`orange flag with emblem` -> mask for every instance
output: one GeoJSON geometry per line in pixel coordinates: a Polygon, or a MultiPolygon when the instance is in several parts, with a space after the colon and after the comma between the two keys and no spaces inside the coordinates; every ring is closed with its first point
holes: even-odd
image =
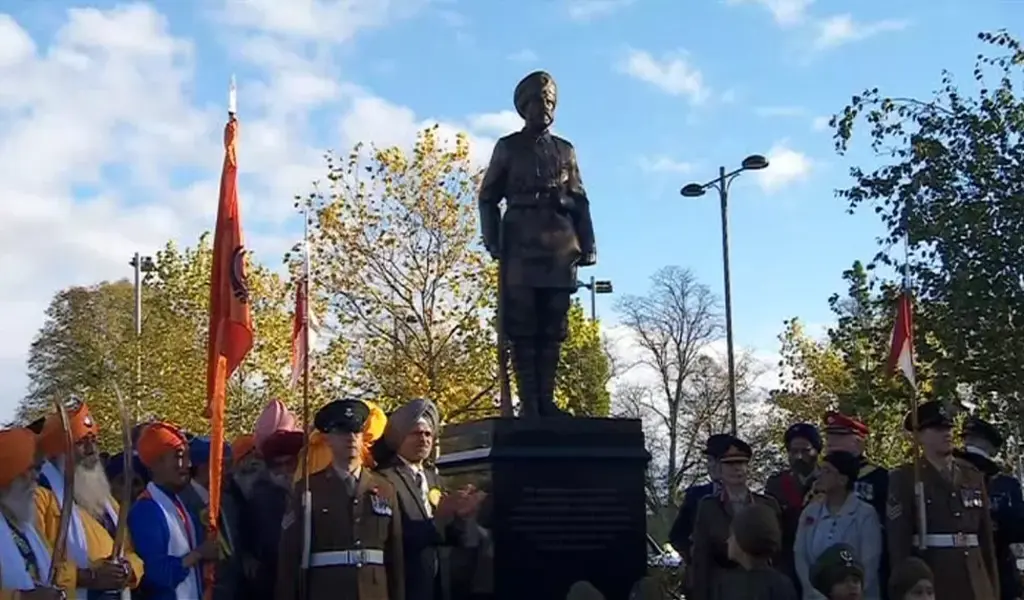
{"type": "MultiPolygon", "coordinates": [[[[211,422],[211,438],[208,529],[211,535],[217,535],[220,510],[221,484],[224,455],[224,418],[227,380],[237,369],[253,346],[253,332],[245,270],[245,250],[241,226],[237,188],[237,164],[236,147],[238,123],[232,109],[224,134],[225,152],[214,241],[210,291],[206,413],[211,422]]],[[[208,567],[205,571],[204,597],[210,599],[214,585],[214,571],[208,567]]]]}

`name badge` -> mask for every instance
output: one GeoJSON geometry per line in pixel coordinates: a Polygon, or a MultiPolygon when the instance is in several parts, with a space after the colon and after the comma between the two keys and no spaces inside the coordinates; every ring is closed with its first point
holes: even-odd
{"type": "Polygon", "coordinates": [[[855,482],[855,492],[860,498],[866,502],[871,502],[874,500],[873,485],[866,482],[855,482]]]}
{"type": "Polygon", "coordinates": [[[370,499],[371,503],[371,509],[373,513],[379,516],[384,516],[389,517],[393,515],[393,512],[387,501],[379,495],[373,494],[370,499]]]}
{"type": "Polygon", "coordinates": [[[961,489],[961,498],[964,508],[979,508],[983,507],[983,498],[980,490],[970,489],[961,489]]]}

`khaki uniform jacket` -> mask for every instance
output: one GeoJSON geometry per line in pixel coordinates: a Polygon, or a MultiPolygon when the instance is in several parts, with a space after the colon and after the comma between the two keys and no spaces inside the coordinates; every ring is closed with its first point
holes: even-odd
{"type": "Polygon", "coordinates": [[[914,493],[913,464],[906,464],[891,472],[887,505],[887,528],[889,554],[893,570],[909,556],[920,554],[934,573],[937,600],[999,600],[999,590],[989,503],[983,474],[965,461],[955,460],[951,479],[941,473],[922,457],[919,461],[920,477],[924,487],[927,535],[972,534],[978,537],[979,545],[975,547],[930,548],[921,553],[914,544],[917,525],[917,505],[914,493]]]}
{"type": "Polygon", "coordinates": [[[302,483],[297,484],[290,505],[283,520],[279,553],[277,586],[275,596],[276,600],[404,600],[404,579],[401,520],[395,489],[386,479],[366,468],[362,469],[354,498],[348,491],[345,483],[333,468],[329,467],[309,477],[312,514],[311,556],[321,552],[352,550],[383,550],[384,565],[350,565],[311,567],[308,574],[305,597],[300,596],[301,561],[303,545],[302,483]]]}
{"type": "MultiPolygon", "coordinates": [[[[733,508],[731,503],[725,500],[722,494],[716,494],[702,499],[698,505],[692,538],[692,563],[687,571],[689,594],[687,600],[733,600],[719,595],[718,590],[732,589],[730,585],[723,583],[719,579],[739,576],[744,570],[728,558],[728,539],[731,533],[731,523],[733,515],[733,508]]],[[[752,493],[752,502],[766,505],[773,509],[781,523],[781,509],[774,499],[761,494],[752,493]]]]}

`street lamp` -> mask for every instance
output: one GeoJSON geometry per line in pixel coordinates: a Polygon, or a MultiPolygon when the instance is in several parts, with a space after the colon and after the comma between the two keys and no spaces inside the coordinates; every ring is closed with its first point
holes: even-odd
{"type": "Polygon", "coordinates": [[[136,414],[141,416],[141,388],[142,370],[141,347],[142,319],[142,281],[143,273],[148,273],[156,270],[156,264],[151,256],[142,256],[136,251],[128,264],[134,268],[134,321],[136,342],[135,355],[136,360],[135,373],[135,384],[136,414]]]}
{"type": "Polygon", "coordinates": [[[589,282],[577,281],[577,289],[582,288],[588,289],[590,293],[591,315],[591,320],[596,322],[596,294],[609,294],[613,292],[613,286],[611,281],[607,280],[597,280],[592,276],[589,282]]]}
{"type": "Polygon", "coordinates": [[[731,430],[734,436],[737,432],[737,408],[734,345],[732,317],[731,284],[729,252],[728,197],[729,188],[733,180],[745,171],[761,170],[770,166],[767,157],[754,154],[743,159],[740,167],[728,173],[725,166],[720,167],[718,177],[705,183],[689,183],[680,190],[682,196],[691,198],[703,196],[709,189],[714,188],[719,192],[721,217],[723,262],[724,292],[726,324],[731,430]]]}

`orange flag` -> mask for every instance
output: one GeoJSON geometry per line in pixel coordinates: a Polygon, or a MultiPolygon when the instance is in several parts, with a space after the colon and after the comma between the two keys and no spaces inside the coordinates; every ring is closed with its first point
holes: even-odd
{"type": "MultiPolygon", "coordinates": [[[[210,284],[210,302],[207,375],[207,415],[211,422],[210,486],[209,492],[208,529],[211,535],[217,535],[219,521],[224,442],[224,417],[227,379],[236,371],[253,345],[253,333],[245,268],[245,251],[240,220],[237,184],[236,138],[238,130],[238,124],[233,112],[229,116],[224,135],[225,153],[213,250],[212,270],[210,284]]],[[[214,585],[212,562],[205,572],[204,598],[210,599],[214,585]]]]}

